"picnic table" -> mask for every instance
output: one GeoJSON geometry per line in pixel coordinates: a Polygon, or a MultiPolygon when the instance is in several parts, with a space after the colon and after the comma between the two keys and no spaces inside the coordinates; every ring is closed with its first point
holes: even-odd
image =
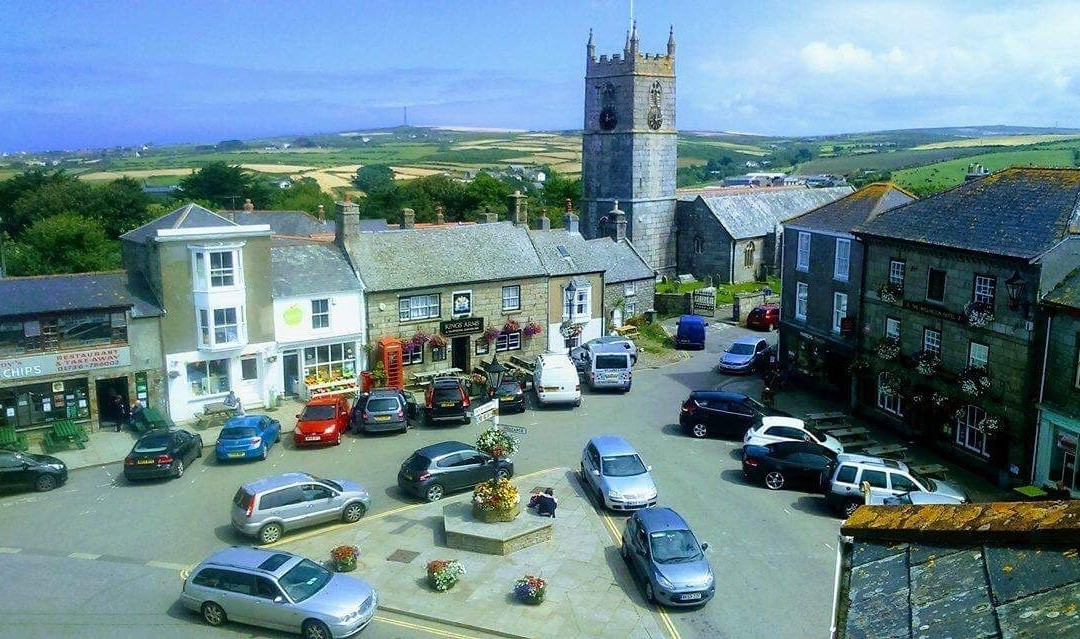
{"type": "Polygon", "coordinates": [[[1019,495],[1019,499],[1025,501],[1038,501],[1047,499],[1049,495],[1046,491],[1039,487],[1034,485],[1028,485],[1013,488],[1013,491],[1019,495]]]}
{"type": "Polygon", "coordinates": [[[914,465],[908,467],[917,474],[933,478],[943,478],[948,474],[948,470],[944,465],[933,463],[935,464],[914,465]]]}
{"type": "Polygon", "coordinates": [[[811,413],[805,415],[805,421],[815,421],[819,422],[828,421],[832,421],[846,419],[849,417],[846,413],[835,411],[831,412],[811,413]]]}
{"type": "Polygon", "coordinates": [[[869,432],[865,427],[848,427],[830,431],[830,434],[834,437],[840,440],[849,439],[855,439],[866,436],[869,432]]]}
{"type": "Polygon", "coordinates": [[[0,428],[0,449],[18,451],[26,451],[28,448],[26,437],[17,433],[14,428],[6,428],[0,428]]]}
{"type": "Polygon", "coordinates": [[[43,446],[47,452],[73,447],[84,448],[89,438],[85,431],[81,426],[70,420],[60,420],[52,424],[52,430],[44,435],[43,446]]]}
{"type": "Polygon", "coordinates": [[[622,337],[633,338],[639,336],[638,327],[631,325],[623,325],[625,326],[620,326],[613,329],[615,333],[622,337]]]}
{"type": "Polygon", "coordinates": [[[883,444],[885,445],[869,446],[862,451],[866,454],[879,457],[883,457],[897,455],[902,458],[906,455],[907,447],[900,444],[883,444]]]}
{"type": "Polygon", "coordinates": [[[425,384],[429,383],[434,379],[440,377],[452,376],[462,372],[461,369],[454,367],[450,367],[450,368],[414,373],[411,376],[414,382],[421,384],[425,384]]]}

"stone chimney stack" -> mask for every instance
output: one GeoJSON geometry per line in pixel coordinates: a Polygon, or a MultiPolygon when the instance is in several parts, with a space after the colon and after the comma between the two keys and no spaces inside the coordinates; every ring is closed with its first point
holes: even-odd
{"type": "Polygon", "coordinates": [[[522,212],[522,202],[526,197],[517,190],[509,196],[508,218],[517,224],[520,224],[520,219],[522,212]]]}
{"type": "Polygon", "coordinates": [[[616,241],[626,240],[627,222],[625,213],[618,208],[618,200],[614,201],[613,209],[609,213],[609,217],[613,227],[613,233],[612,237],[616,241]]]}
{"type": "Polygon", "coordinates": [[[246,198],[242,209],[246,212],[254,212],[254,206],[250,198],[246,198]]]}
{"type": "Polygon", "coordinates": [[[539,219],[540,229],[546,231],[551,229],[551,225],[549,217],[547,215],[546,211],[543,211],[539,219]]]}
{"type": "Polygon", "coordinates": [[[351,195],[346,193],[344,201],[335,203],[335,244],[343,248],[347,243],[358,236],[360,232],[360,225],[359,221],[360,217],[359,206],[351,200],[351,195]]]}
{"type": "Polygon", "coordinates": [[[564,227],[567,232],[579,233],[578,217],[573,212],[571,199],[567,198],[565,201],[564,222],[564,227]]]}
{"type": "Polygon", "coordinates": [[[481,216],[478,223],[494,223],[498,222],[498,214],[494,211],[487,207],[485,207],[481,216]]]}
{"type": "Polygon", "coordinates": [[[436,224],[441,225],[445,224],[445,220],[444,209],[442,205],[437,205],[435,211],[435,220],[436,224]]]}
{"type": "Polygon", "coordinates": [[[410,208],[403,208],[401,214],[400,229],[413,229],[415,226],[415,211],[410,208]]]}

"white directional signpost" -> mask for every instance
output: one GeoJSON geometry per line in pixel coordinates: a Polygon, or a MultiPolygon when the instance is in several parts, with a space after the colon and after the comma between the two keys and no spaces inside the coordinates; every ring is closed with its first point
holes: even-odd
{"type": "Polygon", "coordinates": [[[498,399],[476,406],[473,411],[473,418],[476,422],[481,423],[487,421],[491,421],[494,425],[498,426],[498,399]]]}
{"type": "Polygon", "coordinates": [[[500,430],[516,435],[523,436],[527,434],[527,430],[525,427],[512,425],[508,424],[499,425],[500,430]]]}

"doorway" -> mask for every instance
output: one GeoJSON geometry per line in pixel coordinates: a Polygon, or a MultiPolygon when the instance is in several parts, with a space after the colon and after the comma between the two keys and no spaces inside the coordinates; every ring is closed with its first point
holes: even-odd
{"type": "Polygon", "coordinates": [[[299,365],[298,354],[294,352],[283,354],[283,387],[285,395],[291,397],[296,396],[296,384],[299,380],[299,365]]]}
{"type": "Polygon", "coordinates": [[[130,408],[130,400],[128,390],[128,377],[118,377],[116,378],[100,379],[96,380],[96,394],[98,407],[99,425],[103,426],[107,424],[117,427],[123,428],[126,416],[130,408]]]}
{"type": "Polygon", "coordinates": [[[451,346],[451,366],[465,372],[469,372],[469,337],[457,337],[452,339],[451,346]]]}

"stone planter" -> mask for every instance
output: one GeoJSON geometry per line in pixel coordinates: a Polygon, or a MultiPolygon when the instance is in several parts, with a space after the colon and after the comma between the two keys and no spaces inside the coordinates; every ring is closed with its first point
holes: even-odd
{"type": "Polygon", "coordinates": [[[472,508],[473,518],[484,523],[509,522],[515,520],[521,512],[520,502],[509,509],[483,510],[478,507],[474,504],[472,508]]]}

